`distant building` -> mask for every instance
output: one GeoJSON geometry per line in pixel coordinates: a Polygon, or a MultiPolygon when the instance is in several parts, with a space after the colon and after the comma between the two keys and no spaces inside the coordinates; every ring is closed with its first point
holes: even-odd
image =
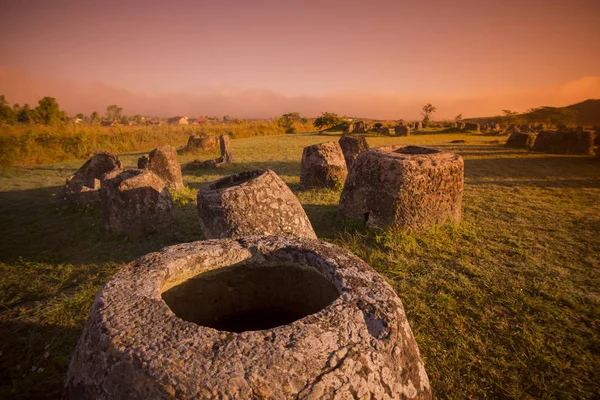
{"type": "Polygon", "coordinates": [[[170,118],[168,121],[169,124],[178,125],[188,125],[189,123],[187,118],[186,117],[176,116],[178,117],[170,118]]]}

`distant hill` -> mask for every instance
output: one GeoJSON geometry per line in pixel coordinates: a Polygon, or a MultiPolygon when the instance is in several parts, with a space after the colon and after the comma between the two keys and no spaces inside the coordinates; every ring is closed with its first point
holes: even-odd
{"type": "MultiPolygon", "coordinates": [[[[564,109],[575,112],[577,117],[573,125],[578,125],[590,127],[596,125],[600,126],[600,99],[589,99],[582,102],[564,107],[557,107],[560,109],[564,109]]],[[[503,122],[507,122],[505,117],[496,116],[494,117],[487,117],[469,118],[462,120],[465,122],[470,122],[485,123],[490,121],[503,122]]],[[[526,117],[529,113],[523,113],[518,115],[518,117],[526,117]]]]}
{"type": "Polygon", "coordinates": [[[592,125],[600,125],[600,99],[589,99],[582,102],[564,107],[564,108],[578,112],[577,113],[577,125],[589,126],[592,125]]]}

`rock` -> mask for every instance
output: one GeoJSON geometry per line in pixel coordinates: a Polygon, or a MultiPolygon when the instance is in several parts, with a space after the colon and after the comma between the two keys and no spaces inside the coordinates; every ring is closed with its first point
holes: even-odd
{"type": "Polygon", "coordinates": [[[522,132],[530,132],[528,131],[532,130],[530,125],[526,124],[524,124],[519,126],[519,130],[522,132]]]}
{"type": "Polygon", "coordinates": [[[409,136],[410,134],[410,128],[407,126],[400,124],[402,125],[399,125],[394,128],[395,136],[409,136]]]}
{"type": "Polygon", "coordinates": [[[477,123],[466,123],[464,127],[464,130],[473,132],[478,133],[480,132],[480,125],[477,123]]]}
{"type": "Polygon", "coordinates": [[[507,140],[505,145],[506,147],[522,149],[531,149],[536,139],[537,133],[533,132],[520,132],[516,130],[509,128],[508,132],[512,132],[507,140]]]}
{"type": "Polygon", "coordinates": [[[303,237],[316,238],[313,228],[301,204],[281,178],[271,170],[256,170],[243,172],[223,178],[203,187],[198,192],[197,201],[198,212],[203,233],[206,238],[235,238],[254,235],[292,235],[303,237]]]}
{"type": "Polygon", "coordinates": [[[367,126],[364,121],[357,121],[353,123],[349,123],[346,127],[345,125],[343,132],[344,134],[361,133],[365,133],[367,130],[367,126]]]}
{"type": "Polygon", "coordinates": [[[342,136],[338,142],[343,152],[347,168],[350,169],[354,160],[357,158],[359,153],[369,149],[369,145],[364,137],[360,137],[342,136]]]}
{"type": "Polygon", "coordinates": [[[184,187],[180,163],[179,163],[176,149],[172,146],[163,146],[155,149],[147,156],[141,157],[138,161],[138,169],[147,169],[153,172],[163,179],[170,189],[180,189],[184,187]]]}
{"type": "Polygon", "coordinates": [[[138,159],[138,161],[137,165],[138,169],[146,169],[148,166],[150,159],[148,154],[146,154],[144,155],[138,159]]]}
{"type": "Polygon", "coordinates": [[[232,150],[231,141],[229,135],[221,135],[219,138],[221,155],[219,158],[205,161],[195,160],[188,164],[188,168],[193,169],[215,168],[223,165],[227,165],[233,162],[232,150]]]}
{"type": "Polygon", "coordinates": [[[560,154],[576,154],[589,155],[593,154],[594,140],[594,132],[581,130],[571,131],[542,131],[537,135],[532,151],[560,154]]]}
{"type": "Polygon", "coordinates": [[[229,135],[222,135],[219,137],[221,156],[225,164],[230,164],[233,162],[232,149],[231,140],[229,135]]]}
{"type": "Polygon", "coordinates": [[[351,393],[359,399],[431,399],[432,395],[426,371],[401,301],[391,287],[367,264],[346,250],[314,239],[274,236],[202,241],[175,245],[147,255],[123,267],[96,296],[88,321],[76,348],[68,370],[66,386],[68,399],[283,399],[333,399],[351,393]]]}
{"type": "Polygon", "coordinates": [[[360,154],[349,173],[338,207],[338,218],[364,222],[368,227],[387,230],[415,231],[437,224],[448,222],[458,223],[461,218],[462,197],[464,184],[464,165],[462,157],[453,153],[425,147],[411,146],[392,146],[371,149],[360,154]]]}
{"type": "Polygon", "coordinates": [[[74,206],[87,204],[92,205],[100,205],[100,193],[101,179],[103,175],[109,172],[122,167],[121,163],[117,155],[104,151],[98,151],[93,154],[76,173],[67,178],[66,184],[56,196],[56,202],[63,205],[74,206]]]}
{"type": "Polygon", "coordinates": [[[347,168],[342,150],[338,143],[332,142],[327,142],[305,147],[303,152],[300,177],[300,183],[305,189],[314,188],[333,188],[344,183],[347,175],[347,168]]]}
{"type": "Polygon", "coordinates": [[[171,196],[163,179],[149,170],[131,169],[115,170],[103,176],[101,190],[101,195],[103,215],[106,229],[113,233],[127,235],[144,235],[165,228],[174,222],[174,206],[171,196]]]}
{"type": "Polygon", "coordinates": [[[380,127],[378,130],[378,132],[380,135],[389,136],[391,135],[391,131],[389,127],[380,127]]]}
{"type": "Polygon", "coordinates": [[[213,149],[216,145],[216,138],[212,136],[203,136],[193,135],[189,137],[188,142],[186,146],[186,151],[197,151],[195,150],[207,151],[213,149]]]}

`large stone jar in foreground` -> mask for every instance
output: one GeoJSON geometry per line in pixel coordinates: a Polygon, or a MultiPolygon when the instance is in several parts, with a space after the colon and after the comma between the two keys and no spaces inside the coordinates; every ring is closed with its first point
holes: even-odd
{"type": "Polygon", "coordinates": [[[198,213],[202,230],[206,238],[216,238],[239,237],[254,235],[293,235],[301,237],[317,238],[306,214],[299,201],[277,174],[270,170],[255,170],[240,173],[225,177],[201,188],[198,192],[197,201],[198,213]]]}
{"type": "Polygon", "coordinates": [[[418,230],[437,224],[448,222],[458,223],[461,219],[462,201],[464,182],[464,163],[462,157],[453,153],[425,147],[413,146],[391,146],[376,148],[360,153],[349,173],[338,207],[338,216],[343,219],[350,219],[365,223],[368,227],[389,230],[418,230]]]}
{"type": "Polygon", "coordinates": [[[162,399],[175,398],[240,399],[255,398],[278,399],[328,399],[339,398],[398,399],[430,399],[431,394],[427,376],[401,302],[389,285],[366,263],[343,249],[312,239],[289,237],[250,237],[238,240],[225,239],[179,244],[143,257],[125,267],[111,279],[97,296],[70,365],[67,382],[68,396],[72,399],[162,399]]]}

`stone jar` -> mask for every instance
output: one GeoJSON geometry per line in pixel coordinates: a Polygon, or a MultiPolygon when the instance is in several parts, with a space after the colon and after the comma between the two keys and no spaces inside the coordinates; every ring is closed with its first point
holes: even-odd
{"type": "Polygon", "coordinates": [[[163,179],[149,170],[131,169],[112,171],[103,177],[101,189],[101,196],[103,216],[106,229],[112,233],[137,236],[154,232],[167,227],[174,222],[174,206],[172,198],[163,179]]]}
{"type": "Polygon", "coordinates": [[[342,192],[338,208],[338,218],[348,219],[363,223],[372,228],[387,230],[414,231],[423,229],[433,225],[449,222],[457,223],[461,220],[462,201],[464,182],[464,163],[462,157],[450,152],[419,146],[391,146],[371,149],[361,153],[355,161],[342,192]]]}
{"type": "Polygon", "coordinates": [[[225,177],[203,187],[198,191],[197,200],[198,213],[202,230],[206,238],[216,238],[239,237],[254,235],[293,235],[302,237],[317,238],[306,214],[299,201],[277,174],[270,170],[254,170],[240,173],[225,177]]]}
{"type": "Polygon", "coordinates": [[[248,237],[239,240],[223,239],[179,244],[142,257],[121,269],[98,294],[70,365],[66,384],[69,399],[328,399],[353,397],[363,399],[430,399],[432,391],[401,301],[389,285],[367,264],[346,250],[312,239],[289,237],[248,237]]]}
{"type": "Polygon", "coordinates": [[[155,149],[147,156],[141,157],[138,161],[138,169],[147,169],[153,172],[162,178],[170,189],[180,189],[184,187],[183,179],[180,165],[175,147],[171,146],[163,146],[155,149]]]}
{"type": "Polygon", "coordinates": [[[335,142],[326,142],[305,147],[303,151],[300,178],[300,183],[305,189],[316,188],[334,188],[339,185],[343,185],[348,172],[343,152],[339,144],[335,142]]]}
{"type": "Polygon", "coordinates": [[[369,146],[365,137],[347,136],[342,136],[338,142],[343,152],[345,161],[347,166],[348,170],[351,168],[353,161],[357,158],[359,153],[369,149],[369,146]]]}

